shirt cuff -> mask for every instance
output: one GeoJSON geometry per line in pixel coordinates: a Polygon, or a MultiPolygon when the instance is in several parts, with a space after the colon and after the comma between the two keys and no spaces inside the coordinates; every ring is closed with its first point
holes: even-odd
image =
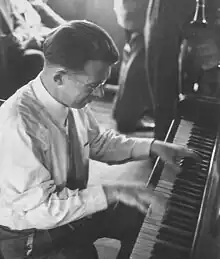
{"type": "Polygon", "coordinates": [[[88,215],[93,214],[93,213],[107,209],[108,206],[106,196],[103,189],[101,185],[99,186],[88,186],[87,189],[83,190],[82,192],[83,198],[85,202],[86,206],[85,213],[88,215]]]}
{"type": "Polygon", "coordinates": [[[131,153],[132,159],[137,160],[148,159],[150,154],[151,145],[154,140],[154,138],[145,138],[147,139],[140,138],[136,138],[131,153]]]}

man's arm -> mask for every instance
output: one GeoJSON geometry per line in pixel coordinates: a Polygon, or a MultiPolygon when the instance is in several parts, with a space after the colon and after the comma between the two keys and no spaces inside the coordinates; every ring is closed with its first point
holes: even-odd
{"type": "Polygon", "coordinates": [[[37,11],[41,18],[43,24],[48,27],[53,28],[65,23],[66,21],[59,15],[48,5],[41,0],[32,0],[30,2],[35,10],[37,11]]]}
{"type": "Polygon", "coordinates": [[[191,149],[188,149],[187,146],[178,145],[173,143],[167,143],[163,141],[155,140],[152,138],[133,138],[127,137],[123,135],[117,134],[111,130],[105,130],[100,127],[99,126],[88,106],[85,109],[88,116],[88,127],[89,143],[91,150],[90,158],[111,164],[115,164],[121,162],[136,160],[144,160],[149,158],[150,153],[160,157],[164,161],[175,166],[177,170],[176,162],[181,158],[186,157],[191,157],[195,159],[201,160],[201,159],[198,153],[191,149]]]}
{"type": "Polygon", "coordinates": [[[92,159],[104,162],[111,164],[116,164],[122,162],[136,160],[147,159],[149,156],[151,145],[153,138],[139,139],[141,138],[129,138],[124,135],[119,134],[112,130],[106,130],[99,126],[99,125],[91,111],[88,105],[85,110],[88,120],[88,136],[90,148],[90,156],[92,159]]]}

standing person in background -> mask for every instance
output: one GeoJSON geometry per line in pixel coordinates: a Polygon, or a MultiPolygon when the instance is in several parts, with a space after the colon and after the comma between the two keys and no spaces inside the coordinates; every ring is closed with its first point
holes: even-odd
{"type": "Polygon", "coordinates": [[[148,5],[149,0],[115,0],[114,3],[114,9],[116,16],[118,24],[125,30],[125,35],[126,43],[131,41],[132,35],[134,33],[144,34],[143,33],[143,29],[145,25],[146,12],[148,5]]]}
{"type": "Polygon", "coordinates": [[[149,0],[114,0],[114,9],[117,19],[119,25],[124,29],[126,42],[124,47],[119,77],[119,90],[115,100],[115,104],[113,112],[113,116],[117,123],[117,128],[120,132],[127,133],[141,130],[142,131],[148,130],[154,128],[153,117],[153,97],[151,89],[148,87],[145,68],[145,51],[143,30],[144,28],[146,16],[146,12],[149,0]]]}
{"type": "MultiPolygon", "coordinates": [[[[155,0],[150,0],[147,12],[146,23],[144,31],[146,56],[146,64],[148,83],[151,89],[153,89],[153,93],[155,100],[155,121],[156,125],[155,130],[155,138],[163,140],[166,134],[177,109],[178,97],[178,59],[182,37],[181,36],[185,24],[189,23],[192,19],[197,1],[187,0],[171,0],[167,1],[155,0]]],[[[217,10],[219,0],[211,0],[207,2],[206,14],[207,13],[208,22],[212,24],[215,11],[217,10]]]]}
{"type": "Polygon", "coordinates": [[[0,194],[0,253],[4,259],[42,258],[65,259],[71,258],[88,259],[97,258],[93,243],[97,238],[104,237],[116,238],[121,241],[121,247],[117,259],[128,259],[144,216],[151,204],[152,213],[164,208],[165,202],[164,196],[155,195],[151,188],[139,183],[125,184],[127,183],[103,184],[92,186],[87,186],[89,174],[89,159],[114,164],[130,161],[148,159],[150,153],[160,156],[163,161],[176,167],[176,161],[184,156],[197,157],[194,151],[185,147],[148,138],[128,138],[113,131],[103,129],[99,126],[90,109],[88,103],[103,96],[104,86],[111,72],[111,68],[119,60],[119,54],[114,42],[104,29],[91,22],[74,20],[60,26],[47,37],[43,46],[45,61],[43,70],[36,78],[20,89],[3,104],[0,109],[0,189],[5,191],[0,194]]]}

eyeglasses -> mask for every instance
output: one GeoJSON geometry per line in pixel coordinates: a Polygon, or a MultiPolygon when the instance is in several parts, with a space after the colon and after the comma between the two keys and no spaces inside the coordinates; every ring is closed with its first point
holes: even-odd
{"type": "Polygon", "coordinates": [[[107,79],[106,77],[106,79],[100,82],[92,83],[84,84],[84,88],[85,87],[89,90],[90,90],[91,93],[98,89],[103,88],[105,86],[107,79]]]}
{"type": "Polygon", "coordinates": [[[105,85],[110,75],[110,70],[109,73],[107,77],[103,80],[99,82],[91,83],[85,83],[80,80],[77,78],[75,73],[71,72],[71,74],[74,74],[74,80],[75,80],[81,84],[83,85],[83,87],[90,91],[92,93],[96,90],[100,88],[103,88],[105,85]]]}

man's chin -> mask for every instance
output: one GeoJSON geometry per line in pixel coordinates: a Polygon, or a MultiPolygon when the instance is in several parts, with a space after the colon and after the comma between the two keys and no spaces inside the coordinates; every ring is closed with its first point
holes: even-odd
{"type": "Polygon", "coordinates": [[[76,109],[80,109],[83,108],[88,104],[92,102],[92,100],[90,99],[86,99],[82,101],[76,105],[77,104],[74,105],[76,109]]]}

